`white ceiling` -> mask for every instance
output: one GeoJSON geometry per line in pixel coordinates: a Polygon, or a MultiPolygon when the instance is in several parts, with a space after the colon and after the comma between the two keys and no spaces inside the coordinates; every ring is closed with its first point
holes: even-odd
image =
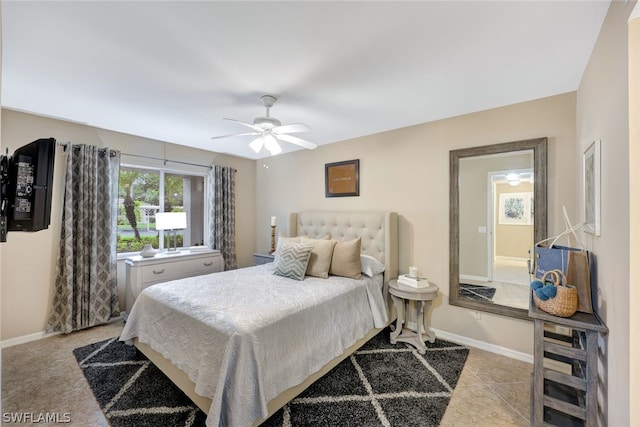
{"type": "MultiPolygon", "coordinates": [[[[270,113],[284,124],[302,122],[312,127],[310,133],[296,135],[324,144],[576,90],[609,6],[609,0],[575,1],[473,1],[348,2],[326,1],[271,2],[171,1],[2,1],[2,107],[84,123],[93,126],[249,158],[259,157],[248,148],[249,136],[211,141],[210,136],[246,132],[246,128],[221,119],[225,117],[249,122],[265,113],[259,96],[268,93],[280,98],[270,113]]],[[[284,153],[297,147],[283,143],[284,153]]]]}

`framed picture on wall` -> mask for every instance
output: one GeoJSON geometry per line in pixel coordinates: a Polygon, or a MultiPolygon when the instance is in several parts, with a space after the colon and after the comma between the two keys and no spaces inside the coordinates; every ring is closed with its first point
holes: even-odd
{"type": "Polygon", "coordinates": [[[533,192],[521,192],[519,193],[499,193],[499,202],[498,223],[501,225],[532,225],[532,204],[533,192]]]}
{"type": "Polygon", "coordinates": [[[334,197],[359,196],[359,159],[351,160],[325,164],[325,197],[334,197]]]}
{"type": "Polygon", "coordinates": [[[584,205],[585,231],[596,236],[600,236],[601,232],[600,227],[600,218],[601,190],[600,186],[601,172],[601,159],[601,140],[595,140],[585,151],[583,155],[583,175],[584,205]]]}

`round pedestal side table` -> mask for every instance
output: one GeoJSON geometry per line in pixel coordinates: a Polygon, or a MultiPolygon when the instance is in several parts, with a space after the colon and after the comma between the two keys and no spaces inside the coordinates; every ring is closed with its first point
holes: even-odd
{"type": "Polygon", "coordinates": [[[390,341],[393,345],[397,342],[404,342],[413,345],[417,349],[420,354],[424,354],[427,348],[425,344],[427,340],[432,343],[435,341],[435,335],[429,326],[428,317],[428,313],[432,300],[437,296],[438,286],[430,282],[428,287],[417,288],[397,283],[397,279],[389,281],[389,293],[391,294],[397,313],[397,319],[395,329],[390,335],[390,341]],[[416,331],[411,330],[407,326],[409,318],[408,314],[411,301],[415,301],[416,308],[415,313],[416,331]]]}

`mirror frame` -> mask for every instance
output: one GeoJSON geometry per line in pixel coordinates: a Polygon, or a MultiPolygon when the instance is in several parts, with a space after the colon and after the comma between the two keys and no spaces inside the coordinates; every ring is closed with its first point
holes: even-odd
{"type": "Polygon", "coordinates": [[[459,297],[459,181],[458,176],[460,159],[471,157],[490,155],[518,151],[533,150],[534,162],[534,241],[538,242],[546,238],[547,234],[547,137],[454,150],[450,150],[450,257],[449,280],[449,304],[462,307],[523,319],[531,320],[526,309],[512,307],[487,303],[466,298],[459,297]]]}

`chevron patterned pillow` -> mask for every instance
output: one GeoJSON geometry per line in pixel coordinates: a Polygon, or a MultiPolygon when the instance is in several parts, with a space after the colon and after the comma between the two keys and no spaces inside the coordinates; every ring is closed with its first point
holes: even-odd
{"type": "Polygon", "coordinates": [[[303,280],[305,275],[311,252],[314,246],[312,243],[292,243],[284,241],[280,245],[279,249],[280,251],[278,258],[275,262],[274,274],[298,280],[303,280]]]}

